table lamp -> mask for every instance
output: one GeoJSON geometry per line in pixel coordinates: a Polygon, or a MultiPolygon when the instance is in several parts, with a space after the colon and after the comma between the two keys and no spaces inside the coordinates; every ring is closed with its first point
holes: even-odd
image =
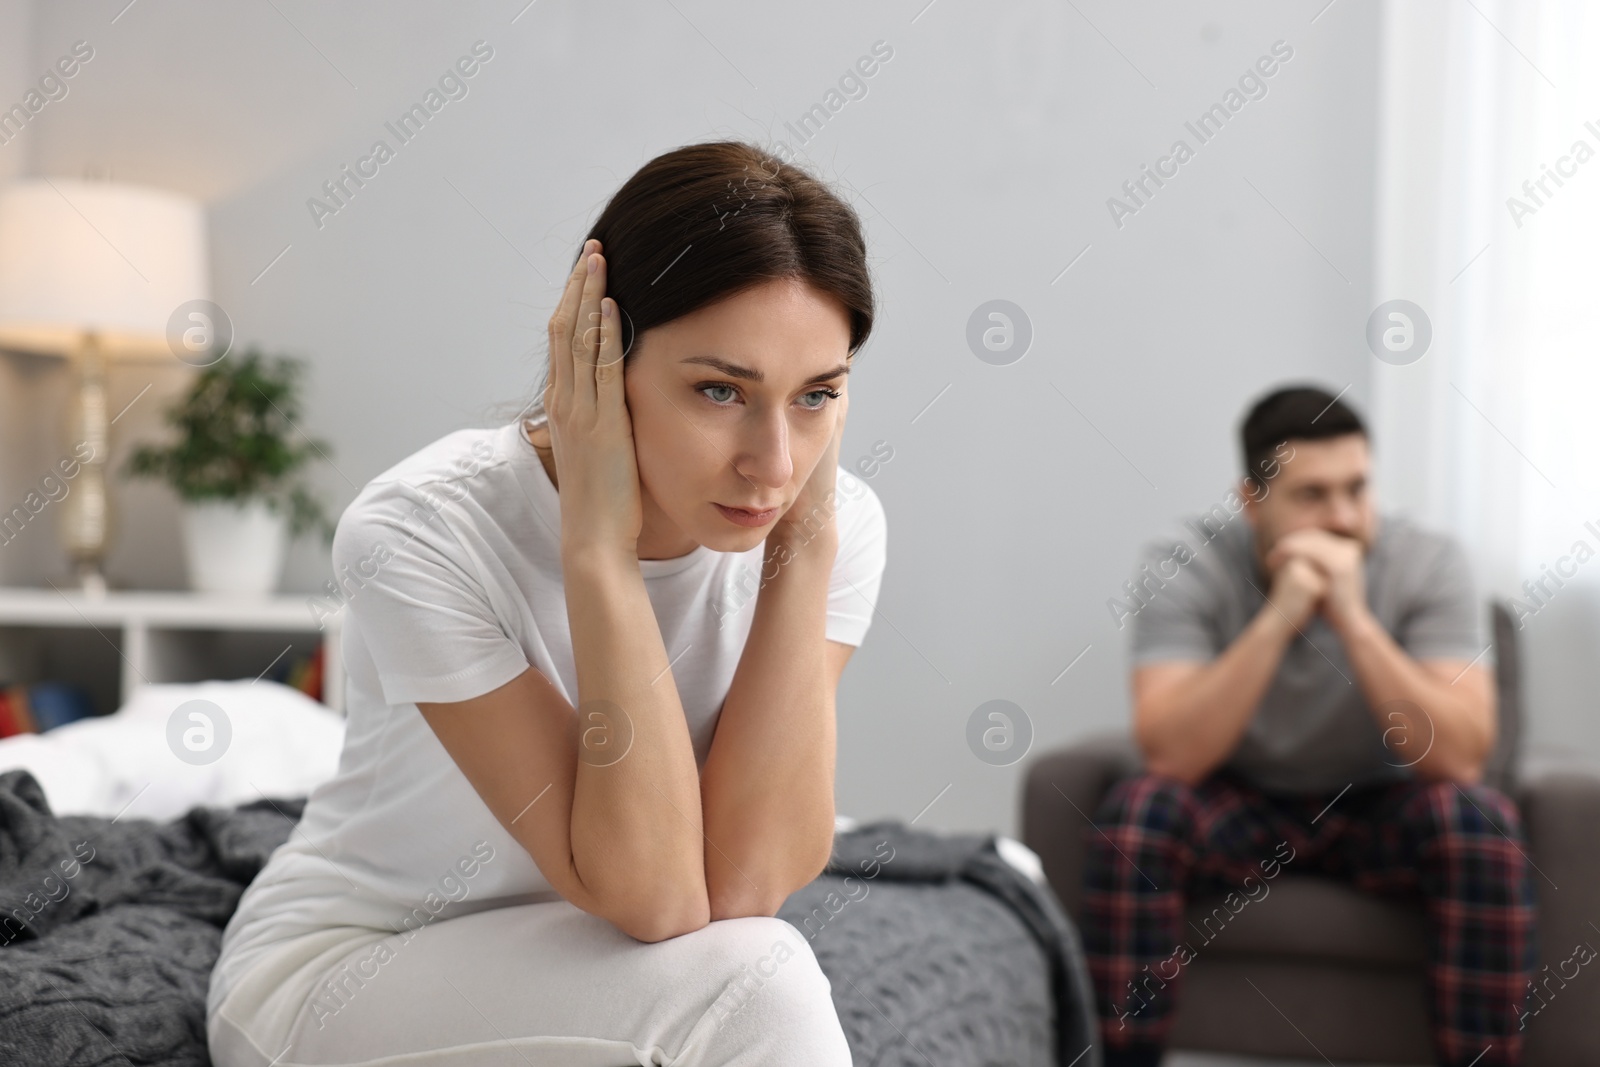
{"type": "Polygon", "coordinates": [[[175,359],[181,351],[169,343],[169,325],[180,319],[185,306],[209,297],[204,214],[199,203],[164,191],[118,183],[61,179],[26,179],[0,186],[0,347],[72,359],[78,376],[74,440],[93,449],[63,505],[63,539],[85,592],[103,595],[106,587],[101,567],[111,536],[111,516],[105,476],[110,447],[105,366],[111,360],[135,358],[175,359]]]}

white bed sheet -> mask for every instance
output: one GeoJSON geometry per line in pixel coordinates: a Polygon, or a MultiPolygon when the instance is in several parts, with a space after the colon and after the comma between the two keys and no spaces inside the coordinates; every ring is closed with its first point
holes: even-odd
{"type": "Polygon", "coordinates": [[[17,735],[0,741],[0,772],[26,768],[39,781],[55,813],[160,819],[175,817],[198,805],[229,806],[260,799],[303,796],[336,772],[344,734],[343,717],[291,687],[268,681],[211,681],[192,684],[160,684],[141,687],[129,702],[112,715],[79,720],[40,734],[17,735]],[[168,721],[179,706],[194,700],[209,701],[225,715],[232,735],[220,757],[207,764],[190,764],[177,756],[168,741],[168,721]]]}

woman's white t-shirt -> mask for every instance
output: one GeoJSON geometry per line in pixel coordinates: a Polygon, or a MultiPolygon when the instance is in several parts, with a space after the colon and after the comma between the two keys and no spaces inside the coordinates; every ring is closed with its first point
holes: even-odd
{"type": "MultiPolygon", "coordinates": [[[[347,730],[337,776],[312,792],[299,825],[250,885],[226,929],[207,1004],[212,1011],[248,966],[254,949],[334,925],[400,931],[480,909],[559,898],[528,854],[497,821],[422,718],[417,702],[459,702],[492,691],[533,666],[575,704],[576,674],[561,573],[559,495],[518,421],[496,429],[455,431],[370,481],[340,518],[332,551],[338,593],[312,602],[316,612],[343,610],[347,730]]],[[[762,545],[739,554],[699,547],[679,558],[638,561],[685,712],[697,762],[703,763],[751,625],[760,583],[762,545]]],[[[880,501],[867,484],[840,467],[837,480],[839,545],[828,591],[827,639],[858,646],[870,625],[886,559],[886,521],[880,501]]]]}

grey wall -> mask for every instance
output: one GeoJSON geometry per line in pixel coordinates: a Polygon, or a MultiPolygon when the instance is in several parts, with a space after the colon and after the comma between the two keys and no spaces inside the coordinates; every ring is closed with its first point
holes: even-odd
{"type": "MultiPolygon", "coordinates": [[[[82,38],[98,57],[28,133],[31,173],[74,176],[89,171],[193,193],[210,204],[215,294],[244,340],[309,359],[314,374],[306,428],[336,445],[320,485],[342,507],[373,474],[452,428],[483,424],[536,381],[545,324],[560,276],[599,206],[634,168],[675,145],[719,136],[795,141],[784,130],[884,39],[895,51],[803,151],[825,177],[839,182],[866,220],[882,316],[854,375],[846,462],[886,440],[895,458],[871,481],[889,513],[890,559],[878,620],[845,676],[840,699],[840,811],[912,817],[949,786],[918,825],[1012,830],[1020,769],[980,762],[965,740],[967,718],[980,703],[1002,697],[1031,718],[1035,750],[1127,719],[1124,641],[1105,602],[1125,578],[1137,544],[1173,518],[1220,501],[1234,475],[1233,426],[1245,402],[1284,378],[1317,378],[1362,404],[1367,394],[1377,15],[1371,4],[830,4],[754,18],[745,4],[136,4],[35,5],[31,28],[0,34],[0,79],[34,69],[82,38]],[[474,41],[496,51],[472,83],[346,206],[318,229],[305,205],[474,41]],[[1004,298],[1032,320],[1032,350],[1000,368],[978,361],[964,341],[967,318],[982,301],[1004,298]],[[1295,54],[1211,143],[1200,146],[1182,125],[1216,102],[1275,40],[1295,54]],[[1196,156],[1119,229],[1105,207],[1180,136],[1196,156]]],[[[123,532],[110,569],[125,583],[182,586],[172,499],[153,486],[121,489],[123,532]]],[[[183,387],[172,367],[117,372],[114,406],[155,385],[118,426],[124,442],[152,432],[162,397],[183,387]]],[[[5,408],[7,445],[52,427],[52,400],[5,408]]],[[[292,559],[289,588],[309,591],[324,577],[324,551],[302,544],[292,559]]],[[[37,582],[64,566],[46,530],[25,576],[37,582]]],[[[30,8],[0,0],[6,30],[27,26],[30,8]]]]}

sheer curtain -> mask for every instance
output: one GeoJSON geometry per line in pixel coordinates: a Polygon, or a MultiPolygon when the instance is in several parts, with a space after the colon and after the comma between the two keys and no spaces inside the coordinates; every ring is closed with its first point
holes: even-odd
{"type": "Polygon", "coordinates": [[[1459,535],[1469,548],[1486,593],[1515,598],[1529,660],[1530,735],[1535,744],[1600,754],[1600,484],[1600,60],[1600,7],[1585,0],[1387,0],[1385,13],[1379,125],[1376,289],[1372,305],[1400,297],[1420,304],[1432,323],[1432,343],[1421,359],[1400,365],[1374,360],[1372,397],[1378,489],[1387,505],[1459,535]]]}

